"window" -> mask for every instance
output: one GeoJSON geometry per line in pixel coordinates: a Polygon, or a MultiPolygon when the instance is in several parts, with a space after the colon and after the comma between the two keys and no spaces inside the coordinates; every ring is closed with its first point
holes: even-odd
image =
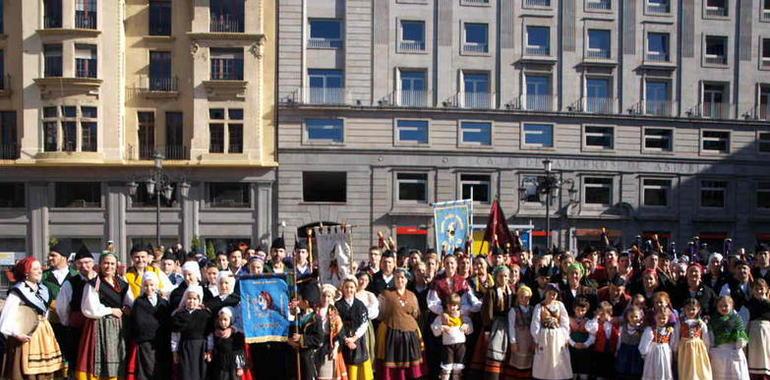
{"type": "Polygon", "coordinates": [[[243,53],[242,49],[214,48],[210,48],[211,58],[211,80],[243,80],[243,53]]]}
{"type": "Polygon", "coordinates": [[[317,142],[328,143],[344,143],[344,134],[343,119],[308,119],[305,121],[306,135],[307,141],[311,143],[317,142]]]}
{"type": "Polygon", "coordinates": [[[770,209],[770,182],[759,182],[757,185],[757,200],[756,207],[762,209],[770,209]]]}
{"type": "Polygon", "coordinates": [[[75,27],[81,29],[97,29],[97,11],[96,0],[76,0],[75,5],[75,27]]]}
{"type": "Polygon", "coordinates": [[[536,56],[550,56],[550,28],[546,26],[530,26],[532,25],[526,27],[526,38],[525,55],[536,56]]]}
{"type": "Polygon", "coordinates": [[[470,53],[488,53],[489,49],[488,32],[488,25],[481,23],[464,23],[464,37],[463,52],[470,53]]]}
{"type": "Polygon", "coordinates": [[[309,87],[308,102],[312,104],[340,104],[344,103],[344,80],[342,70],[318,69],[308,69],[308,79],[309,87]]]}
{"type": "Polygon", "coordinates": [[[404,52],[421,52],[426,50],[425,27],[425,21],[414,21],[402,20],[400,23],[400,30],[399,51],[404,52]]]}
{"type": "Polygon", "coordinates": [[[411,70],[399,69],[400,83],[400,90],[398,100],[397,98],[398,105],[413,107],[427,107],[426,76],[426,72],[423,70],[411,70]]]}
{"type": "Polygon", "coordinates": [[[611,38],[610,31],[608,30],[588,29],[588,46],[586,52],[586,58],[603,59],[609,59],[611,56],[611,38]]]}
{"type": "Polygon", "coordinates": [[[551,1],[549,0],[524,0],[524,4],[529,7],[550,7],[551,5],[551,1]]]}
{"type": "Polygon", "coordinates": [[[727,1],[729,0],[705,0],[706,5],[705,10],[706,16],[715,17],[724,17],[728,16],[728,12],[727,1]]]}
{"type": "Polygon", "coordinates": [[[75,46],[75,57],[76,77],[81,78],[97,78],[97,50],[95,45],[77,44],[75,46]]]}
{"type": "Polygon", "coordinates": [[[177,82],[172,77],[172,56],[170,51],[150,51],[149,54],[150,61],[149,70],[149,89],[152,91],[177,91],[177,82]]]}
{"type": "Polygon", "coordinates": [[[490,91],[489,74],[485,72],[467,72],[463,71],[463,87],[464,93],[461,99],[463,101],[462,106],[465,108],[491,108],[493,100],[490,91]]]}
{"type": "Polygon", "coordinates": [[[665,179],[643,179],[643,206],[660,207],[665,207],[669,206],[669,196],[671,189],[671,180],[665,179]]]}
{"type": "Polygon", "coordinates": [[[759,118],[765,120],[770,119],[770,86],[764,85],[760,87],[759,112],[759,118]]]}
{"type": "Polygon", "coordinates": [[[460,174],[460,180],[462,195],[462,199],[471,199],[476,202],[489,203],[491,200],[491,179],[490,175],[460,174]]]}
{"type": "Polygon", "coordinates": [[[611,8],[611,0],[586,0],[585,5],[587,10],[610,10],[611,8]]]}
{"type": "Polygon", "coordinates": [[[342,48],[343,44],[342,33],[342,24],[341,20],[335,19],[309,19],[309,35],[308,48],[314,48],[337,49],[342,48]]]}
{"type": "Polygon", "coordinates": [[[44,28],[62,28],[62,0],[44,0],[44,28]]]}
{"type": "Polygon", "coordinates": [[[9,182],[0,182],[0,208],[23,208],[26,206],[25,199],[25,183],[9,182]]]}
{"type": "Polygon", "coordinates": [[[429,144],[429,121],[425,120],[409,120],[401,119],[396,121],[396,138],[398,143],[403,144],[429,144]]]}
{"type": "Polygon", "coordinates": [[[138,130],[139,158],[145,160],[153,159],[152,158],[155,152],[155,116],[154,112],[137,112],[138,130]]]}
{"type": "Polygon", "coordinates": [[[475,122],[463,121],[460,125],[460,132],[461,144],[491,146],[492,144],[492,124],[489,122],[475,122]]]}
{"type": "Polygon", "coordinates": [[[703,180],[700,185],[700,206],[706,208],[724,208],[725,206],[727,186],[727,182],[723,181],[719,181],[703,180]]]}
{"type": "MultiPolygon", "coordinates": [[[[154,194],[148,194],[145,183],[138,183],[136,190],[136,194],[130,198],[130,203],[131,207],[139,208],[142,207],[156,207],[156,203],[157,201],[154,194]]],[[[172,190],[171,195],[171,199],[167,199],[164,195],[160,197],[160,207],[178,207],[177,189],[178,189],[176,182],[171,184],[172,190]]]]}
{"type": "Polygon", "coordinates": [[[167,36],[171,36],[172,24],[172,7],[171,0],[150,0],[149,9],[149,35],[167,36]]]}
{"type": "Polygon", "coordinates": [[[553,124],[543,124],[525,123],[522,128],[523,134],[523,142],[526,147],[539,148],[553,148],[553,124]]]}
{"type": "Polygon", "coordinates": [[[704,83],[703,85],[702,98],[702,116],[704,117],[721,119],[729,116],[729,105],[725,100],[726,86],[723,84],[714,84],[704,83]]]}
{"type": "Polygon", "coordinates": [[[770,153],[770,132],[762,132],[758,133],[758,151],[761,153],[770,153]]]}
{"type": "Polygon", "coordinates": [[[55,192],[55,207],[64,208],[98,208],[102,207],[101,200],[102,196],[101,191],[101,183],[97,182],[58,182],[54,184],[55,192]]]}
{"type": "Polygon", "coordinates": [[[647,13],[654,14],[666,14],[670,13],[670,4],[669,0],[646,0],[646,7],[647,13]]]}
{"type": "Polygon", "coordinates": [[[424,173],[396,173],[397,183],[397,201],[404,201],[427,202],[427,186],[428,176],[424,173]]]}
{"type": "Polygon", "coordinates": [[[727,64],[727,37],[721,36],[705,36],[705,52],[704,61],[706,64],[723,65],[727,64]]]}
{"type": "Polygon", "coordinates": [[[16,111],[0,111],[0,159],[15,159],[19,158],[19,146],[17,138],[16,111]]]}
{"type": "Polygon", "coordinates": [[[227,109],[221,108],[213,108],[209,110],[209,126],[210,140],[209,153],[243,153],[243,110],[234,108],[227,109]],[[224,144],[227,140],[227,145],[224,144]]]}
{"type": "Polygon", "coordinates": [[[586,148],[605,150],[612,150],[614,147],[614,127],[589,126],[585,126],[584,131],[584,143],[586,148]]]}
{"type": "Polygon", "coordinates": [[[97,136],[98,115],[97,108],[92,106],[62,106],[60,107],[43,107],[43,120],[42,120],[44,140],[44,151],[49,152],[61,151],[66,152],[96,152],[98,143],[97,136]],[[77,139],[80,134],[80,140],[77,139]]]}
{"type": "Polygon", "coordinates": [[[237,33],[244,33],[244,0],[210,0],[210,32],[237,33]]]}
{"type": "Polygon", "coordinates": [[[542,176],[527,175],[522,177],[522,182],[521,189],[523,189],[523,202],[532,203],[539,203],[541,200],[540,195],[540,190],[537,185],[544,182],[546,177],[542,176]]]}
{"type": "Polygon", "coordinates": [[[669,129],[653,128],[645,128],[644,131],[643,142],[645,150],[669,152],[673,151],[673,130],[669,129]]]}
{"type": "Polygon", "coordinates": [[[182,112],[166,112],[165,116],[166,138],[166,145],[164,155],[167,159],[178,160],[189,159],[188,152],[184,143],[184,122],[182,112]]]}
{"type": "Polygon", "coordinates": [[[761,65],[763,67],[770,68],[770,38],[763,38],[762,40],[762,44],[761,65]]]}
{"type": "Polygon", "coordinates": [[[762,20],[769,21],[770,21],[770,0],[763,0],[762,5],[762,11],[760,16],[762,20]]]}
{"type": "Polygon", "coordinates": [[[666,116],[670,116],[672,109],[669,95],[670,93],[670,82],[659,80],[647,80],[645,84],[645,113],[649,115],[666,116]]]}
{"type": "Polygon", "coordinates": [[[730,152],[730,132],[726,131],[712,131],[706,130],[702,132],[702,139],[701,137],[702,145],[702,152],[707,153],[716,153],[725,154],[730,152]]]}
{"type": "Polygon", "coordinates": [[[586,80],[586,93],[585,108],[586,112],[594,113],[611,114],[614,110],[614,103],[611,93],[612,95],[611,79],[604,77],[588,77],[586,80]]]}
{"type": "Polygon", "coordinates": [[[43,49],[44,51],[44,77],[62,77],[62,47],[61,43],[56,45],[44,45],[43,49]]]}
{"type": "Polygon", "coordinates": [[[345,203],[347,192],[347,172],[322,172],[310,171],[302,173],[303,202],[324,202],[345,203]]]}
{"type": "Polygon", "coordinates": [[[647,47],[646,60],[653,62],[669,62],[670,58],[669,51],[670,47],[669,40],[669,33],[663,33],[651,32],[647,34],[647,47]]]}
{"type": "Polygon", "coordinates": [[[207,183],[208,189],[208,206],[212,208],[247,208],[251,207],[251,196],[250,185],[247,183],[212,183],[207,183]]]}
{"type": "Polygon", "coordinates": [[[551,77],[550,75],[530,74],[525,74],[526,90],[526,101],[524,104],[525,110],[542,111],[553,111],[552,102],[551,77]]]}
{"type": "Polygon", "coordinates": [[[608,206],[608,205],[612,204],[612,193],[613,179],[604,177],[586,177],[584,180],[584,203],[587,204],[608,206]]]}

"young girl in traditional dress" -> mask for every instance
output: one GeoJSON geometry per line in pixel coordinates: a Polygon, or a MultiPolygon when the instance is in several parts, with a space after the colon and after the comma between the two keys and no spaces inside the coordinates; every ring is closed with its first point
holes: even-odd
{"type": "Polygon", "coordinates": [[[641,307],[632,305],[624,312],[624,322],[621,327],[618,347],[616,355],[615,366],[615,371],[617,379],[630,380],[640,379],[643,372],[644,362],[639,350],[639,346],[644,328],[644,313],[641,307]]]}
{"type": "Polygon", "coordinates": [[[174,363],[179,365],[179,379],[190,380],[202,380],[206,379],[208,364],[211,360],[211,353],[213,346],[212,336],[206,332],[209,325],[210,314],[208,310],[202,307],[203,295],[203,290],[200,285],[190,285],[185,291],[178,309],[172,315],[172,325],[171,348],[174,363]]]}
{"type": "Polygon", "coordinates": [[[530,329],[536,345],[532,373],[533,377],[537,379],[571,379],[573,375],[568,347],[569,331],[569,316],[563,303],[558,300],[559,290],[557,285],[552,283],[545,286],[544,300],[536,305],[533,314],[533,318],[530,329]]]}
{"type": "Polygon", "coordinates": [[[749,380],[747,361],[743,349],[749,341],[742,319],[733,309],[733,299],[729,296],[721,296],[717,302],[717,310],[718,314],[711,318],[709,326],[713,344],[709,351],[709,357],[714,379],[720,380],[724,379],[749,380]]]}
{"type": "Polygon", "coordinates": [[[684,314],[682,319],[676,327],[676,335],[678,339],[678,373],[680,379],[705,380],[712,380],[711,366],[708,354],[709,339],[708,328],[706,324],[700,317],[701,306],[697,299],[691,298],[684,302],[682,310],[684,314]]]}
{"type": "Polygon", "coordinates": [[[585,297],[579,296],[574,302],[573,311],[575,316],[570,318],[570,326],[569,349],[573,372],[577,379],[588,379],[592,367],[591,358],[593,351],[590,349],[595,340],[596,324],[590,326],[587,314],[590,307],[590,302],[585,297]]]}
{"type": "Polygon", "coordinates": [[[209,373],[209,380],[241,380],[244,374],[245,362],[244,351],[245,343],[244,334],[233,326],[233,310],[229,307],[224,307],[219,310],[216,320],[213,336],[213,350],[209,373]]]}
{"type": "Polygon", "coordinates": [[[530,300],[532,296],[532,290],[524,284],[517,289],[516,298],[516,304],[508,313],[509,338],[510,342],[509,351],[509,370],[507,378],[524,379],[531,378],[531,374],[534,352],[534,345],[532,336],[530,331],[530,327],[532,320],[532,306],[530,306],[530,300]]]}
{"type": "Polygon", "coordinates": [[[326,284],[322,287],[320,304],[316,310],[316,314],[322,324],[324,332],[324,343],[318,353],[317,370],[319,380],[339,380],[347,377],[347,371],[339,347],[340,345],[339,338],[342,331],[343,323],[334,305],[334,301],[337,295],[337,289],[330,284],[326,284]]]}
{"type": "Polygon", "coordinates": [[[158,294],[160,280],[156,273],[147,271],[142,277],[142,293],[134,302],[128,320],[129,333],[134,341],[129,358],[129,379],[146,380],[167,378],[170,374],[170,359],[168,326],[171,310],[168,302],[158,294]]]}
{"type": "Polygon", "coordinates": [[[454,292],[447,300],[445,307],[445,313],[435,318],[431,325],[431,329],[434,335],[442,338],[441,365],[440,364],[441,372],[439,379],[444,380],[448,380],[453,375],[458,379],[464,368],[463,362],[465,354],[465,348],[466,336],[472,332],[472,323],[469,317],[461,314],[461,296],[454,292]]]}
{"type": "Polygon", "coordinates": [[[595,312],[596,317],[589,323],[589,330],[595,330],[596,337],[593,348],[595,355],[591,358],[592,366],[592,374],[598,379],[610,379],[615,378],[614,369],[614,365],[607,365],[613,362],[614,358],[620,336],[620,327],[613,317],[613,307],[608,301],[602,301],[598,306],[595,312]]]}
{"type": "Polygon", "coordinates": [[[508,332],[508,313],[514,302],[514,293],[510,285],[510,269],[505,266],[499,266],[494,269],[495,282],[493,287],[488,290],[482,304],[481,317],[486,339],[480,339],[475,348],[477,352],[481,349],[484,354],[484,377],[488,380],[497,380],[502,372],[502,364],[506,356],[509,341],[508,332]]]}
{"type": "Polygon", "coordinates": [[[645,315],[647,319],[647,324],[650,326],[655,325],[657,312],[664,309],[668,309],[670,311],[669,316],[669,325],[673,327],[678,323],[678,316],[676,312],[671,303],[668,293],[661,291],[654,293],[652,300],[652,305],[647,314],[645,315]]]}
{"type": "Polygon", "coordinates": [[[672,360],[672,353],[676,345],[676,336],[674,332],[674,328],[670,325],[670,317],[671,311],[667,308],[663,308],[655,312],[655,325],[646,328],[641,338],[639,346],[639,350],[644,360],[644,367],[642,379],[647,380],[673,380],[672,360]]]}
{"type": "Polygon", "coordinates": [[[366,334],[369,324],[368,311],[363,302],[356,298],[357,282],[355,278],[347,277],[341,285],[342,297],[335,305],[339,313],[343,326],[340,336],[340,345],[345,363],[347,367],[348,379],[353,380],[373,380],[373,374],[371,360],[367,349],[366,334]]]}
{"type": "Polygon", "coordinates": [[[770,380],[770,290],[766,281],[761,278],[759,278],[754,281],[752,288],[752,297],[746,304],[750,314],[749,333],[750,338],[748,349],[748,358],[749,372],[752,380],[770,380]]]}

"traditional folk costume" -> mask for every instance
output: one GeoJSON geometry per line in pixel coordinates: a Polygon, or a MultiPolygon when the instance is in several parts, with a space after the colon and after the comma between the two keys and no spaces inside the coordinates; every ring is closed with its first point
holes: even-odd
{"type": "Polygon", "coordinates": [[[592,374],[597,377],[602,378],[614,378],[615,374],[613,366],[608,364],[614,361],[615,355],[620,337],[620,324],[610,321],[599,322],[597,318],[591,321],[591,329],[595,331],[595,340],[593,348],[594,355],[588,358],[592,365],[592,374]]]}
{"type": "Polygon", "coordinates": [[[85,287],[81,307],[82,313],[86,318],[80,343],[75,376],[77,380],[108,379],[115,379],[124,375],[125,371],[125,356],[126,352],[122,319],[112,316],[112,309],[120,309],[127,305],[131,304],[131,298],[128,292],[128,284],[117,277],[113,278],[114,285],[110,284],[100,276],[88,282],[85,287]]]}
{"type": "Polygon", "coordinates": [[[706,323],[699,319],[685,319],[677,325],[676,334],[678,338],[678,360],[677,362],[679,379],[706,380],[712,380],[711,364],[709,359],[708,350],[710,343],[710,339],[706,323]]]}
{"type": "Polygon", "coordinates": [[[569,317],[564,304],[559,301],[553,301],[547,305],[542,302],[536,305],[533,314],[533,318],[530,329],[536,345],[536,349],[533,360],[532,377],[538,379],[571,379],[573,375],[569,352],[567,345],[569,337],[569,317]]]}
{"type": "Polygon", "coordinates": [[[750,313],[749,334],[750,338],[748,348],[748,362],[750,377],[760,379],[766,379],[770,378],[770,300],[766,299],[751,298],[746,305],[750,313]]]}
{"type": "Polygon", "coordinates": [[[340,336],[343,328],[343,324],[342,320],[333,306],[323,308],[319,308],[316,314],[323,328],[324,337],[322,347],[317,351],[318,380],[342,380],[347,379],[347,370],[341,353],[338,348],[340,336]]]}
{"type": "Polygon", "coordinates": [[[142,288],[143,274],[150,272],[154,273],[158,279],[157,290],[160,295],[168,295],[173,287],[167,275],[158,268],[148,265],[145,269],[144,273],[140,275],[135,267],[131,267],[126,271],[125,278],[134,299],[138,298],[142,292],[142,288]]]}
{"type": "Polygon", "coordinates": [[[713,344],[709,351],[709,356],[714,380],[749,380],[748,366],[745,354],[744,355],[743,348],[749,340],[741,317],[734,311],[726,316],[718,315],[712,318],[709,325],[709,329],[713,338],[712,340],[713,344]]]}
{"type": "Polygon", "coordinates": [[[323,326],[320,320],[315,313],[311,312],[301,316],[297,316],[299,319],[297,332],[300,336],[299,345],[299,356],[301,376],[297,377],[302,380],[313,380],[317,379],[317,366],[316,364],[317,352],[322,346],[324,342],[324,335],[323,326]]]}
{"type": "Polygon", "coordinates": [[[350,301],[344,298],[339,300],[335,304],[343,324],[342,330],[340,334],[340,346],[347,369],[348,378],[352,380],[371,380],[374,378],[371,360],[367,348],[366,333],[370,325],[368,316],[369,312],[364,303],[354,297],[350,301]],[[344,344],[344,338],[356,337],[356,348],[351,350],[344,344]]]}
{"type": "Polygon", "coordinates": [[[7,338],[5,355],[2,367],[2,378],[16,380],[32,380],[53,379],[57,372],[63,371],[66,367],[63,357],[52,328],[47,318],[51,299],[47,287],[41,283],[32,284],[25,281],[21,281],[11,288],[0,316],[0,332],[7,338]],[[23,331],[20,322],[22,318],[36,318],[37,324],[33,332],[23,331]],[[27,342],[22,342],[15,337],[24,334],[30,335],[31,340],[27,342]]]}
{"type": "Polygon", "coordinates": [[[204,359],[205,353],[211,352],[213,345],[213,339],[211,335],[207,333],[211,315],[207,309],[198,309],[192,310],[182,309],[175,312],[171,319],[171,327],[172,331],[171,342],[171,351],[178,354],[179,358],[179,379],[188,380],[206,380],[208,365],[204,359]]]}
{"type": "Polygon", "coordinates": [[[452,375],[454,379],[459,379],[464,368],[464,360],[466,349],[466,335],[472,333],[472,322],[468,316],[464,316],[452,317],[445,314],[441,316],[437,316],[431,324],[431,329],[434,336],[441,337],[442,346],[440,367],[441,371],[440,379],[448,380],[452,375]],[[444,326],[449,327],[449,331],[443,331],[444,326]],[[464,325],[467,333],[463,331],[464,325]]]}
{"type": "Polygon", "coordinates": [[[626,323],[620,329],[619,341],[615,363],[615,374],[618,379],[638,379],[643,375],[644,361],[639,350],[639,346],[643,332],[642,326],[632,326],[626,323]]]}
{"type": "MultiPolygon", "coordinates": [[[[214,332],[213,337],[213,353],[208,376],[209,380],[241,380],[242,377],[237,375],[238,370],[245,371],[245,358],[244,354],[245,342],[245,338],[243,333],[231,325],[231,326],[222,330],[218,325],[214,332]]],[[[232,311],[229,309],[222,314],[229,314],[232,322],[232,311]]]]}
{"type": "MultiPolygon", "coordinates": [[[[59,269],[50,268],[44,271],[41,282],[48,288],[50,299],[51,299],[50,306],[49,320],[52,326],[54,333],[59,344],[62,349],[66,345],[67,339],[67,327],[62,324],[56,312],[57,306],[57,298],[61,288],[68,279],[79,274],[77,271],[67,266],[59,269]]],[[[53,250],[52,248],[51,253],[55,252],[60,255],[62,250],[53,250]]]]}
{"type": "Polygon", "coordinates": [[[646,328],[641,338],[640,343],[638,348],[644,360],[643,380],[673,380],[672,353],[676,345],[676,335],[673,327],[669,326],[661,327],[653,327],[646,328]]]}
{"type": "Polygon", "coordinates": [[[573,373],[577,375],[587,375],[591,373],[592,369],[592,362],[591,358],[593,353],[591,347],[594,343],[596,339],[596,335],[597,323],[590,323],[592,321],[585,317],[580,318],[572,317],[570,320],[570,328],[569,345],[570,357],[573,373]],[[575,347],[579,342],[586,346],[582,348],[575,347]]]}
{"type": "Polygon", "coordinates": [[[132,337],[133,343],[130,348],[128,358],[127,379],[147,380],[156,379],[169,379],[171,357],[169,348],[170,340],[169,325],[171,310],[169,303],[158,295],[149,296],[144,294],[134,301],[128,321],[127,335],[132,337]]]}
{"type": "Polygon", "coordinates": [[[364,304],[367,309],[367,330],[365,334],[365,339],[367,352],[370,362],[374,362],[375,354],[375,339],[376,336],[372,321],[379,317],[379,300],[374,294],[366,290],[361,290],[356,293],[356,299],[360,300],[364,304]]]}
{"type": "Polygon", "coordinates": [[[515,344],[517,348],[515,351],[511,349],[506,370],[506,378],[510,377],[519,379],[524,378],[530,378],[532,374],[532,369],[535,346],[530,330],[533,314],[533,307],[528,305],[524,306],[519,305],[512,308],[508,313],[509,341],[511,345],[515,344]]]}
{"type": "Polygon", "coordinates": [[[474,358],[477,362],[483,359],[485,378],[493,380],[500,377],[508,349],[509,337],[508,314],[515,300],[515,293],[508,287],[496,286],[488,290],[482,304],[481,316],[483,329],[478,339],[475,349],[474,358]]]}
{"type": "Polygon", "coordinates": [[[65,358],[71,371],[76,367],[78,355],[78,350],[83,330],[86,320],[81,310],[81,306],[84,292],[89,280],[80,274],[71,277],[64,283],[58,294],[56,312],[61,324],[66,327],[66,337],[62,346],[62,350],[65,358]]]}
{"type": "Polygon", "coordinates": [[[378,361],[378,374],[382,380],[403,379],[415,379],[427,375],[427,367],[424,361],[423,344],[417,320],[420,314],[418,302],[414,293],[405,290],[403,296],[395,290],[383,292],[380,296],[380,314],[381,321],[377,333],[377,340],[376,357],[378,361]]]}

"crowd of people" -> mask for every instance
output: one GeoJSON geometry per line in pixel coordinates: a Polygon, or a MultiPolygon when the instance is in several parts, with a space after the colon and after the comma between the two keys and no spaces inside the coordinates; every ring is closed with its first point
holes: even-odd
{"type": "Polygon", "coordinates": [[[488,255],[473,255],[460,249],[448,252],[370,248],[367,260],[353,264],[356,275],[342,280],[338,287],[320,283],[307,245],[299,240],[289,253],[280,237],[267,249],[242,245],[231,247],[211,258],[177,247],[133,247],[130,267],[124,268],[113,253],[105,251],[97,261],[85,245],[70,259],[56,244],[50,249],[46,270],[33,256],[19,261],[9,277],[14,281],[0,316],[0,333],[6,338],[1,378],[24,379],[72,378],[77,379],[347,379],[356,380],[453,379],[770,379],[770,248],[760,244],[751,252],[702,252],[689,256],[637,244],[622,251],[611,246],[589,247],[575,253],[556,250],[533,254],[526,250],[492,248],[488,255]],[[243,332],[233,323],[240,298],[239,278],[267,273],[287,273],[298,289],[289,305],[293,325],[284,342],[246,343],[243,332]]]}

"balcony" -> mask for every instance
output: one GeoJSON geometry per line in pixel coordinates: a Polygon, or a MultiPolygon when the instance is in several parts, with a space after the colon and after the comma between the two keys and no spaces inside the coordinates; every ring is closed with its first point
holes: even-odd
{"type": "Polygon", "coordinates": [[[583,97],[581,101],[582,111],[587,113],[606,114],[616,114],[616,108],[617,100],[614,98],[586,97],[583,97]]]}
{"type": "Polygon", "coordinates": [[[444,107],[455,107],[467,109],[496,109],[495,94],[493,93],[479,92],[458,92],[456,95],[443,103],[444,107]]]}
{"type": "Polygon", "coordinates": [[[51,56],[49,57],[44,57],[44,77],[63,77],[63,64],[61,56],[51,56]]]}
{"type": "Polygon", "coordinates": [[[705,13],[707,17],[728,17],[727,8],[723,7],[715,7],[707,6],[705,9],[705,13]]]}
{"type": "Polygon", "coordinates": [[[11,77],[8,73],[4,77],[0,75],[0,97],[7,97],[11,95],[11,77]]]}
{"type": "Polygon", "coordinates": [[[489,4],[489,0],[463,0],[462,2],[463,4],[472,5],[487,5],[489,4]]]}
{"type": "Polygon", "coordinates": [[[0,144],[0,160],[14,160],[20,158],[20,150],[18,144],[0,144]]]}
{"type": "Polygon", "coordinates": [[[550,56],[550,48],[547,46],[526,46],[525,49],[525,55],[528,56],[550,56]]]}
{"type": "Polygon", "coordinates": [[[75,64],[76,62],[76,78],[97,78],[97,59],[81,59],[77,58],[75,64]]]}
{"type": "Polygon", "coordinates": [[[310,38],[307,43],[307,48],[322,49],[341,49],[343,46],[343,41],[340,39],[313,38],[312,38],[310,38]]]}
{"type": "Polygon", "coordinates": [[[645,115],[656,116],[672,116],[673,112],[673,103],[670,101],[655,101],[649,100],[643,102],[644,106],[643,109],[645,115]]]}
{"type": "Polygon", "coordinates": [[[731,118],[731,104],[722,102],[704,102],[699,105],[700,116],[705,118],[716,119],[727,119],[731,118]]]}
{"type": "Polygon", "coordinates": [[[400,41],[398,47],[399,52],[424,52],[426,48],[424,41],[400,41]]]}
{"type": "Polygon", "coordinates": [[[345,88],[308,87],[310,88],[305,88],[304,95],[304,103],[318,105],[340,105],[347,104],[347,92],[345,88]]]}
{"type": "Polygon", "coordinates": [[[647,52],[645,56],[645,61],[655,63],[666,63],[670,61],[670,58],[668,53],[658,52],[647,52]]]}
{"type": "Polygon", "coordinates": [[[585,54],[586,59],[591,59],[606,60],[611,58],[610,50],[608,49],[586,49],[585,54]]]}
{"type": "Polygon", "coordinates": [[[188,148],[185,146],[180,145],[166,146],[152,146],[143,144],[137,147],[129,145],[128,151],[130,160],[153,160],[156,153],[162,154],[166,160],[189,160],[190,156],[188,148]]]}
{"type": "Polygon", "coordinates": [[[217,33],[244,33],[244,22],[243,18],[235,17],[228,15],[211,15],[210,26],[210,32],[217,33]]]}
{"type": "Polygon", "coordinates": [[[49,29],[63,28],[62,27],[62,18],[59,14],[55,16],[45,16],[43,22],[44,28],[49,29]]]}
{"type": "Polygon", "coordinates": [[[231,81],[243,81],[243,59],[223,58],[211,58],[211,80],[224,81],[222,80],[231,81]]]}
{"type": "Polygon", "coordinates": [[[79,29],[97,29],[97,16],[96,12],[90,12],[76,11],[75,18],[75,27],[79,29]]]}
{"type": "Polygon", "coordinates": [[[177,77],[156,77],[143,75],[139,77],[140,82],[139,89],[144,96],[150,98],[161,98],[174,97],[178,96],[179,90],[179,82],[177,77]]]}
{"type": "Polygon", "coordinates": [[[763,21],[770,21],[770,9],[763,9],[760,15],[760,19],[763,21]]]}
{"type": "Polygon", "coordinates": [[[727,63],[727,57],[724,55],[705,55],[704,58],[704,63],[711,65],[726,65],[727,63]]]}
{"type": "Polygon", "coordinates": [[[488,53],[488,44],[484,43],[483,44],[479,43],[465,43],[463,46],[463,52],[466,53],[479,54],[483,54],[488,53]]]}
{"type": "Polygon", "coordinates": [[[551,1],[549,0],[525,0],[523,5],[530,7],[550,7],[551,5],[551,1]]]}
{"type": "Polygon", "coordinates": [[[586,5],[586,9],[591,10],[610,10],[611,8],[611,0],[587,0],[586,5]]]}
{"type": "Polygon", "coordinates": [[[404,90],[393,92],[390,97],[390,104],[401,107],[412,107],[421,108],[428,107],[429,101],[429,91],[404,90]]]}
{"type": "Polygon", "coordinates": [[[520,99],[520,109],[525,111],[548,112],[553,111],[553,97],[550,95],[540,95],[529,94],[525,95],[522,95],[520,99]]]}
{"type": "Polygon", "coordinates": [[[659,15],[669,14],[670,12],[670,5],[666,3],[656,3],[648,2],[646,8],[646,12],[650,14],[659,15]]]}
{"type": "Polygon", "coordinates": [[[770,104],[760,104],[758,107],[758,118],[764,120],[770,120],[770,104]]]}

